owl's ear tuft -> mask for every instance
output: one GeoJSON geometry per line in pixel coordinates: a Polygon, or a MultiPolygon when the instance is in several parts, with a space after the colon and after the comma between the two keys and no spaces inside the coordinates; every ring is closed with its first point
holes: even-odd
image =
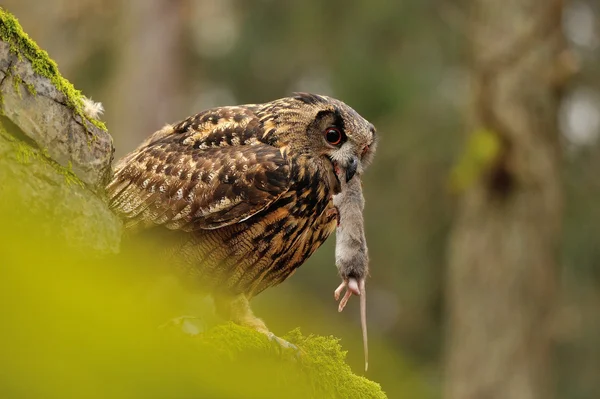
{"type": "Polygon", "coordinates": [[[294,93],[294,99],[303,102],[304,104],[313,105],[317,105],[322,104],[327,102],[324,98],[316,94],[301,92],[298,92],[294,93]]]}

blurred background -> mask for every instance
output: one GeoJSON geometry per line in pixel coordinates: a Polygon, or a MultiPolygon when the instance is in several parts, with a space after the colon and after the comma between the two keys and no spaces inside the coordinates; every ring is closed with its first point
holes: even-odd
{"type": "MultiPolygon", "coordinates": [[[[375,161],[365,177],[366,225],[372,272],[368,285],[369,334],[372,350],[368,377],[380,383],[390,397],[433,398],[442,397],[446,330],[446,287],[448,245],[461,196],[451,191],[450,174],[460,158],[469,132],[465,119],[470,95],[468,5],[467,0],[342,1],[204,0],[2,0],[2,5],[19,19],[25,31],[57,62],[62,74],[87,96],[104,104],[106,122],[119,159],[160,127],[213,106],[265,102],[300,90],[331,95],[349,104],[378,127],[380,143],[375,161]]],[[[600,186],[600,68],[600,5],[594,0],[566,1],[561,18],[566,43],[579,69],[561,94],[558,118],[562,156],[560,169],[564,201],[557,276],[556,311],[551,339],[554,350],[552,388],[559,398],[590,399],[600,396],[600,186]]],[[[298,326],[305,332],[339,337],[354,371],[361,373],[362,353],[357,299],[340,315],[332,295],[339,282],[334,262],[334,239],[330,239],[291,279],[255,298],[253,308],[279,336],[298,326]]],[[[188,300],[182,313],[194,312],[193,300],[188,300]]]]}

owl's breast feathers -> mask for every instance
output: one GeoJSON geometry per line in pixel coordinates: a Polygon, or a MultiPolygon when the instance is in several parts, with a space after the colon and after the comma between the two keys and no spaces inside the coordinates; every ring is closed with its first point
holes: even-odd
{"type": "Polygon", "coordinates": [[[335,229],[336,220],[332,212],[332,191],[327,183],[330,173],[322,161],[306,155],[298,155],[269,144],[268,134],[273,134],[272,121],[258,118],[251,106],[221,108],[204,112],[157,132],[132,153],[117,164],[114,177],[107,189],[111,208],[124,219],[126,228],[137,230],[158,226],[181,232],[182,238],[172,251],[207,288],[243,292],[251,296],[284,280],[314,252],[335,229]]]}

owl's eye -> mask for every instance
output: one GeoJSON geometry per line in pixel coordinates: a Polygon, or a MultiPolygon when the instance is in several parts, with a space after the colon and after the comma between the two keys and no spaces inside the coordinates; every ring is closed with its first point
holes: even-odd
{"type": "Polygon", "coordinates": [[[342,134],[340,130],[340,129],[334,127],[330,127],[326,129],[324,134],[326,139],[329,144],[335,145],[339,145],[342,141],[342,134]]]}

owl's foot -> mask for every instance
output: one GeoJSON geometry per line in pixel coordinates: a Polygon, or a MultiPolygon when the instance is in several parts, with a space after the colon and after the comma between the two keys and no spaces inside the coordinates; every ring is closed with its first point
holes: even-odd
{"type": "Polygon", "coordinates": [[[297,346],[289,342],[282,338],[278,337],[271,332],[269,332],[266,334],[270,341],[275,342],[281,347],[284,349],[291,349],[295,351],[299,354],[299,350],[297,346]]]}
{"type": "Polygon", "coordinates": [[[249,302],[246,296],[242,294],[240,294],[234,297],[224,297],[220,296],[214,298],[217,311],[224,317],[229,319],[235,323],[242,326],[248,327],[266,335],[270,341],[277,343],[282,349],[292,349],[298,352],[298,348],[294,345],[270,332],[263,321],[254,315],[250,307],[249,302]]]}

